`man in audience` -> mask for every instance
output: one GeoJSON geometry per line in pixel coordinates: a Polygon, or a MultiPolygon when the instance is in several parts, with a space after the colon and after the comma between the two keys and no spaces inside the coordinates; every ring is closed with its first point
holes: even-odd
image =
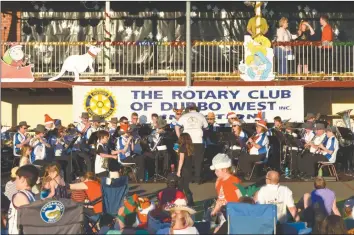
{"type": "Polygon", "coordinates": [[[297,214],[296,208],[294,202],[292,191],[287,187],[279,184],[280,176],[278,172],[274,171],[269,171],[266,176],[266,185],[261,188],[258,193],[257,200],[259,204],[273,204],[277,206],[277,216],[279,224],[283,224],[288,221],[287,212],[287,208],[296,222],[301,220],[297,214]]]}

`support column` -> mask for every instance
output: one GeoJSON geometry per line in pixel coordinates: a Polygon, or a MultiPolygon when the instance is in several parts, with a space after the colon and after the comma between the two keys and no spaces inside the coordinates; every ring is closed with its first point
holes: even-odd
{"type": "Polygon", "coordinates": [[[186,78],[185,83],[187,87],[190,87],[192,83],[192,74],[191,70],[192,66],[191,61],[191,37],[191,18],[190,14],[191,10],[191,4],[189,0],[187,1],[186,2],[186,78]]]}
{"type": "Polygon", "coordinates": [[[108,82],[110,81],[110,75],[109,77],[110,71],[111,62],[110,57],[111,37],[111,32],[110,34],[111,29],[110,20],[110,1],[106,1],[105,4],[105,12],[104,29],[105,33],[104,40],[104,62],[105,66],[104,67],[105,77],[105,81],[108,82]]]}

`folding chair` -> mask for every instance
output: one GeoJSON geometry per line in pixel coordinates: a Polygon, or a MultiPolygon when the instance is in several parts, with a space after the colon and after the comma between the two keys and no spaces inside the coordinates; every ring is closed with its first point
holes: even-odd
{"type": "Polygon", "coordinates": [[[226,210],[228,225],[228,234],[276,234],[277,214],[277,209],[276,205],[266,204],[268,205],[262,205],[256,204],[256,205],[241,203],[228,203],[226,206],[226,210]]]}
{"type": "Polygon", "coordinates": [[[118,156],[118,162],[123,168],[123,175],[127,175],[128,173],[129,172],[125,169],[127,168],[131,171],[134,179],[135,183],[139,183],[138,182],[136,175],[137,169],[136,163],[127,163],[121,162],[120,158],[118,156]]]}
{"type": "Polygon", "coordinates": [[[128,184],[128,176],[124,176],[115,179],[111,179],[111,183],[107,185],[107,178],[105,177],[101,178],[101,183],[102,197],[101,197],[90,203],[90,205],[94,205],[99,202],[103,201],[103,213],[101,214],[88,217],[92,225],[92,227],[99,231],[98,225],[101,218],[103,214],[109,214],[113,216],[116,216],[120,207],[122,206],[129,189],[128,184]]]}
{"type": "Polygon", "coordinates": [[[255,162],[252,169],[251,174],[248,180],[251,180],[256,166],[258,165],[262,165],[265,166],[267,164],[268,160],[269,152],[270,148],[269,146],[267,147],[266,158],[264,160],[255,162]]]}
{"type": "Polygon", "coordinates": [[[337,172],[336,173],[335,163],[327,162],[318,162],[318,168],[321,169],[324,167],[327,167],[329,171],[330,175],[331,176],[336,178],[336,181],[339,181],[339,178],[337,172]]]}
{"type": "Polygon", "coordinates": [[[280,226],[282,231],[281,230],[282,234],[311,234],[312,232],[312,228],[307,228],[305,222],[297,222],[295,223],[289,223],[283,224],[280,226]]]}

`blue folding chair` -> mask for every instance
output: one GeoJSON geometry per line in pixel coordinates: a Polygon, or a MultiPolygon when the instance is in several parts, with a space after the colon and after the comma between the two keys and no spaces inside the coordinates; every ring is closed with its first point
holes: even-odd
{"type": "Polygon", "coordinates": [[[262,205],[256,204],[256,205],[241,203],[228,203],[226,206],[226,210],[228,225],[228,234],[276,234],[277,214],[277,206],[269,204],[267,205],[262,205]]]}
{"type": "Polygon", "coordinates": [[[282,231],[282,234],[297,234],[301,235],[306,234],[311,234],[312,232],[312,228],[307,228],[305,222],[298,222],[294,223],[289,223],[283,224],[280,226],[282,231]]]}

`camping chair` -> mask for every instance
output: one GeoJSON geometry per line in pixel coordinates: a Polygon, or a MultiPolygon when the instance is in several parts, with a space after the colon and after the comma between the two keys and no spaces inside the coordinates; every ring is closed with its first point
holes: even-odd
{"type": "Polygon", "coordinates": [[[272,204],[264,205],[256,205],[241,203],[228,203],[226,206],[226,210],[228,225],[228,234],[276,234],[277,214],[277,209],[276,205],[270,205],[272,204]]]}
{"type": "Polygon", "coordinates": [[[323,167],[327,167],[329,171],[330,175],[331,176],[336,178],[336,181],[339,181],[339,178],[336,170],[335,163],[327,162],[318,162],[318,169],[322,169],[323,167]]]}
{"type": "Polygon", "coordinates": [[[267,148],[266,157],[264,160],[255,162],[252,169],[251,174],[248,180],[251,180],[255,169],[257,167],[255,166],[261,165],[266,166],[267,162],[268,164],[268,160],[270,149],[269,145],[267,148]]]}
{"type": "Polygon", "coordinates": [[[49,199],[43,200],[36,201],[28,205],[23,206],[18,209],[18,223],[20,230],[20,234],[82,234],[84,222],[83,205],[75,202],[69,199],[60,199],[58,200],[49,199]]]}
{"type": "Polygon", "coordinates": [[[312,228],[307,228],[305,222],[297,222],[295,223],[289,223],[283,224],[280,226],[282,231],[281,230],[282,234],[311,234],[312,232],[312,228]]]}
{"type": "Polygon", "coordinates": [[[123,176],[115,179],[111,179],[111,183],[107,185],[107,178],[105,177],[101,178],[101,183],[102,197],[97,199],[93,202],[90,203],[90,205],[94,205],[102,200],[103,204],[103,213],[101,214],[88,217],[90,222],[92,225],[91,227],[96,229],[96,231],[100,231],[98,225],[102,215],[106,213],[111,215],[116,216],[120,207],[122,206],[129,189],[128,184],[128,176],[123,176]]]}

